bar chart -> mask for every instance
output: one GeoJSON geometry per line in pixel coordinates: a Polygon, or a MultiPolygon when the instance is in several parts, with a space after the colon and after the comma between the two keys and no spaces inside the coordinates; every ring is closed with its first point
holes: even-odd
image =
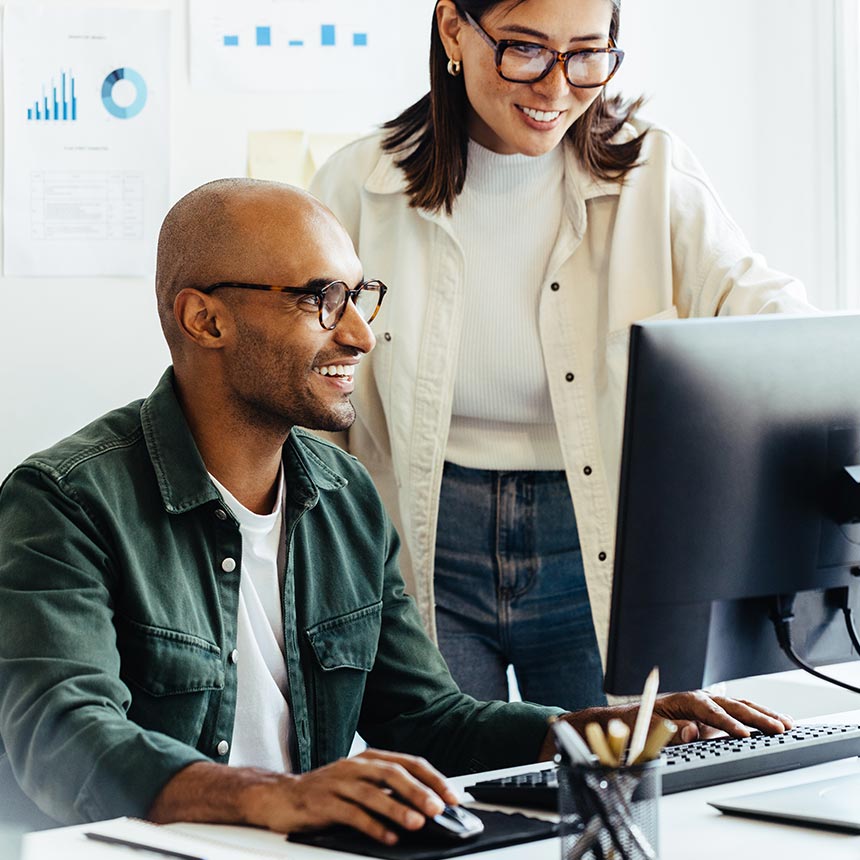
{"type": "MultiPolygon", "coordinates": [[[[273,28],[271,24],[257,25],[254,29],[254,36],[252,44],[257,47],[271,47],[275,44],[281,44],[291,48],[296,47],[303,47],[312,43],[310,39],[297,37],[288,34],[286,38],[273,43],[273,28]]],[[[317,44],[322,47],[336,47],[339,43],[338,25],[331,23],[324,23],[319,25],[319,39],[317,44]]],[[[367,31],[350,31],[341,27],[342,31],[347,32],[346,43],[354,47],[369,47],[368,35],[367,31]]],[[[240,47],[243,38],[240,33],[230,33],[222,35],[222,46],[227,47],[240,47]]]]}
{"type": "Polygon", "coordinates": [[[77,99],[75,79],[71,72],[63,70],[59,74],[57,78],[53,78],[47,86],[43,85],[41,96],[34,101],[31,107],[27,107],[27,121],[76,121],[78,117],[77,99]]]}
{"type": "Polygon", "coordinates": [[[408,62],[416,46],[424,43],[436,0],[249,0],[188,0],[191,50],[191,80],[194,88],[226,92],[273,92],[359,94],[372,89],[377,95],[376,105],[388,92],[392,111],[424,87],[426,64],[408,62]]]}

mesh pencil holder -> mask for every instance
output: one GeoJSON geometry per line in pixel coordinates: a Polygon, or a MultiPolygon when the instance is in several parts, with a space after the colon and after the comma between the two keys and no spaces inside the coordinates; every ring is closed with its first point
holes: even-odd
{"type": "Polygon", "coordinates": [[[559,765],[558,772],[562,860],[654,860],[658,857],[659,801],[661,793],[660,765],[657,760],[640,765],[616,768],[597,765],[559,765]]]}

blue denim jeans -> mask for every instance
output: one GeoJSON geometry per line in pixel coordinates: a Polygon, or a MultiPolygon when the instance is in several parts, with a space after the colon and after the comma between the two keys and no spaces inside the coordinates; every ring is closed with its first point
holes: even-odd
{"type": "Polygon", "coordinates": [[[437,629],[440,649],[461,689],[481,700],[508,699],[507,666],[513,665],[522,699],[572,710],[604,704],[603,674],[591,615],[575,518],[564,471],[501,472],[469,469],[446,462],[443,475],[437,535],[435,580],[437,629]]]}

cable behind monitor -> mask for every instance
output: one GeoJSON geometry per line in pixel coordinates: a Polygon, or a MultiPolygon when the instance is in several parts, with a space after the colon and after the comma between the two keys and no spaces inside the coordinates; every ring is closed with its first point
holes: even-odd
{"type": "MultiPolygon", "coordinates": [[[[779,645],[790,661],[799,668],[820,679],[853,692],[860,694],[860,688],[819,672],[807,663],[803,659],[795,650],[792,643],[791,624],[795,617],[793,611],[795,595],[780,595],[775,597],[770,617],[774,627],[779,645]]],[[[844,604],[840,601],[840,607],[843,612],[850,637],[854,648],[860,653],[858,645],[858,636],[852,620],[850,607],[847,603],[848,591],[846,587],[844,604]]]]}
{"type": "Polygon", "coordinates": [[[855,651],[860,658],[860,638],[853,621],[853,613],[849,601],[849,590],[846,586],[835,590],[835,597],[838,608],[842,611],[845,621],[848,633],[855,651]]]}

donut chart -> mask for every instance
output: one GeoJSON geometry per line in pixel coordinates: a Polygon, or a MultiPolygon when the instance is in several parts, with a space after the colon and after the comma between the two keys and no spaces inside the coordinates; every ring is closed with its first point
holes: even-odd
{"type": "Polygon", "coordinates": [[[143,109],[147,100],[147,88],[145,80],[137,71],[126,67],[120,67],[109,73],[102,84],[101,98],[106,110],[115,117],[121,119],[128,119],[137,116],[143,109]],[[115,84],[122,80],[126,80],[134,86],[136,93],[134,101],[128,105],[120,105],[113,99],[113,91],[115,84]]]}

